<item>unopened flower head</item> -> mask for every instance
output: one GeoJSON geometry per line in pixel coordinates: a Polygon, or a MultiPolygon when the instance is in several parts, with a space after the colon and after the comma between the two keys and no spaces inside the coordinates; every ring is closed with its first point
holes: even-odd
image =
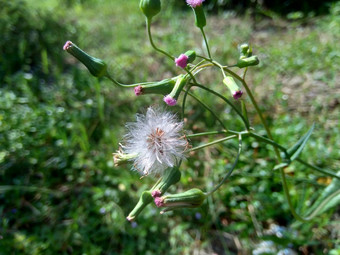
{"type": "Polygon", "coordinates": [[[179,122],[174,114],[163,111],[157,108],[149,107],[145,115],[138,114],[136,122],[126,124],[129,132],[125,135],[126,143],[123,147],[124,153],[137,155],[132,160],[134,164],[134,168],[142,174],[145,175],[151,174],[156,175],[162,175],[167,168],[175,166],[177,162],[184,158],[184,152],[187,145],[187,141],[183,136],[183,122],[179,122]]]}
{"type": "Polygon", "coordinates": [[[186,54],[182,54],[177,58],[175,58],[176,67],[177,66],[182,68],[186,68],[188,61],[188,56],[184,55],[186,54]]]}
{"type": "Polygon", "coordinates": [[[196,8],[198,6],[202,5],[202,3],[206,0],[186,0],[187,4],[191,6],[192,8],[196,8]]]}

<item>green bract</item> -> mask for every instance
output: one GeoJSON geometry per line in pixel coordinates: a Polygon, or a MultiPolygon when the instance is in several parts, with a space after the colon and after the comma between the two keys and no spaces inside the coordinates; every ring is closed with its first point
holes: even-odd
{"type": "Polygon", "coordinates": [[[160,0],[141,0],[140,3],[140,7],[143,13],[148,19],[152,19],[152,17],[153,17],[159,13],[161,9],[161,4],[160,0]]]}
{"type": "Polygon", "coordinates": [[[93,57],[89,55],[74,44],[72,43],[73,42],[67,41],[64,47],[64,51],[65,50],[76,58],[85,65],[91,74],[96,77],[101,77],[107,75],[107,65],[103,60],[93,57]]]}
{"type": "Polygon", "coordinates": [[[206,26],[206,19],[204,11],[202,5],[201,5],[194,8],[193,8],[195,15],[195,24],[197,27],[202,29],[202,28],[206,26]]]}
{"type": "Polygon", "coordinates": [[[192,63],[196,58],[196,52],[192,50],[190,50],[184,53],[188,58],[187,63],[192,63]]]}

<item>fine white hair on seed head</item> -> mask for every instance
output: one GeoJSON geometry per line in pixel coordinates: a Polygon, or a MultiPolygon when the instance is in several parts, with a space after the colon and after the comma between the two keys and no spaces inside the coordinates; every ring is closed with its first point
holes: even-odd
{"type": "Polygon", "coordinates": [[[133,168],[138,171],[143,175],[162,175],[167,168],[175,166],[178,161],[184,158],[184,152],[187,146],[187,141],[183,136],[183,122],[179,121],[178,120],[175,114],[163,110],[155,107],[149,107],[147,110],[145,115],[141,114],[136,114],[136,122],[131,122],[126,124],[127,130],[127,134],[124,136],[125,140],[125,144],[123,147],[124,153],[133,154],[138,155],[132,159],[133,163],[133,168]]]}

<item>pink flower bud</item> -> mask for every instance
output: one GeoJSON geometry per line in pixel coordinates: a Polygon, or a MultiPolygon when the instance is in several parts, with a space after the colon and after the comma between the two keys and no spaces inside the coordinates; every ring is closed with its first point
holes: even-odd
{"type": "Polygon", "coordinates": [[[154,200],[155,203],[157,207],[161,207],[164,206],[163,200],[164,199],[160,197],[156,197],[154,200]]]}
{"type": "Polygon", "coordinates": [[[193,8],[197,8],[195,7],[202,5],[202,3],[206,0],[186,0],[187,4],[193,8]]]}
{"type": "Polygon", "coordinates": [[[176,105],[177,101],[177,100],[169,95],[168,95],[164,97],[164,101],[167,105],[172,106],[176,105]]]}
{"type": "Polygon", "coordinates": [[[237,90],[239,91],[234,92],[233,97],[235,100],[240,99],[238,98],[242,98],[240,97],[244,94],[243,93],[241,90],[237,90]]]}
{"type": "Polygon", "coordinates": [[[71,41],[67,41],[63,47],[63,50],[68,50],[70,46],[71,47],[72,46],[72,42],[71,41]]]}
{"type": "Polygon", "coordinates": [[[161,193],[161,191],[159,190],[155,190],[151,192],[151,194],[153,198],[160,197],[161,193]]]}
{"type": "Polygon", "coordinates": [[[177,58],[175,60],[176,66],[178,66],[182,68],[185,68],[187,66],[188,60],[188,56],[184,55],[186,54],[182,54],[177,58]]]}
{"type": "Polygon", "coordinates": [[[138,96],[142,95],[142,87],[143,86],[139,85],[138,86],[134,88],[135,95],[138,96]]]}

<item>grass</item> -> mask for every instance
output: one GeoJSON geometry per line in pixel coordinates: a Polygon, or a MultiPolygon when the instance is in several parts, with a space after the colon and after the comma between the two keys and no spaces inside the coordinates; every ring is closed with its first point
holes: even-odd
{"type": "MultiPolygon", "coordinates": [[[[297,252],[320,254],[339,251],[337,223],[338,216],[334,208],[307,224],[299,225],[291,215],[281,187],[279,173],[271,171],[275,163],[272,148],[249,138],[245,144],[238,168],[227,183],[200,208],[193,210],[180,210],[160,216],[157,207],[148,206],[134,225],[124,219],[137,201],[140,194],[154,184],[151,178],[140,179],[137,173],[129,171],[130,166],[114,167],[111,154],[117,149],[127,121],[133,121],[135,113],[162,99],[157,96],[135,98],[132,90],[122,90],[115,87],[107,80],[98,80],[90,76],[87,70],[61,50],[63,43],[69,39],[94,56],[105,59],[116,78],[127,83],[158,80],[181,73],[173,64],[152,50],[147,39],[143,18],[136,1],[74,1],[68,6],[68,1],[26,1],[33,13],[47,13],[70,31],[67,38],[60,38],[60,47],[54,50],[62,57],[57,61],[47,57],[38,68],[50,70],[48,75],[42,75],[25,67],[8,75],[0,89],[0,239],[0,254],[194,254],[200,252],[236,255],[238,249],[250,254],[262,240],[271,240],[277,250],[290,247],[297,252]],[[283,226],[279,237],[268,230],[275,225],[283,226]]],[[[271,126],[276,141],[287,146],[293,145],[315,121],[316,129],[302,155],[306,160],[334,171],[340,167],[338,79],[340,49],[338,44],[340,31],[339,6],[334,5],[329,15],[305,21],[288,22],[281,19],[259,20],[253,31],[249,15],[240,17],[232,13],[223,13],[218,16],[210,15],[206,29],[213,55],[223,63],[233,64],[237,58],[237,45],[249,40],[262,63],[249,71],[248,79],[271,126]]],[[[205,55],[199,31],[194,28],[192,11],[174,9],[170,1],[163,4],[162,14],[155,18],[152,28],[157,45],[177,56],[188,48],[205,55]]],[[[226,167],[230,167],[236,154],[237,143],[230,142],[193,153],[183,167],[181,182],[171,192],[198,186],[204,190],[210,190],[224,175],[226,167]]],[[[305,212],[331,180],[296,163],[287,169],[294,204],[301,213],[305,212]]],[[[215,129],[218,124],[210,114],[193,101],[189,99],[187,126],[196,132],[215,129]]],[[[220,102],[203,92],[193,91],[218,112],[231,129],[242,129],[241,123],[235,120],[235,115],[220,102]]],[[[209,70],[198,79],[228,96],[218,71],[209,70]]],[[[256,130],[261,133],[263,128],[247,100],[250,119],[256,130]]],[[[199,139],[191,139],[194,145],[199,144],[199,139]]],[[[205,138],[206,143],[213,138],[205,138]]]]}

